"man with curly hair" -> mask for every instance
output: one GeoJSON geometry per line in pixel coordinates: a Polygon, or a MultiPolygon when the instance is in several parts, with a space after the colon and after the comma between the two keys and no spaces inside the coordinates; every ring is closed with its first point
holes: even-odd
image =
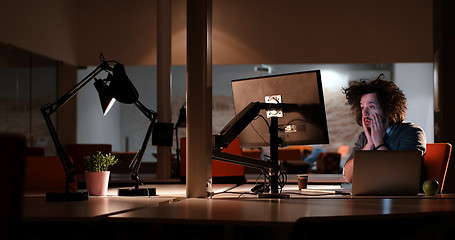
{"type": "Polygon", "coordinates": [[[347,182],[352,182],[354,159],[354,152],[358,150],[420,150],[422,157],[422,161],[421,184],[425,178],[425,171],[423,167],[423,157],[425,153],[426,145],[426,137],[422,128],[412,123],[403,122],[406,116],[407,105],[407,99],[401,90],[391,81],[384,80],[384,75],[380,74],[376,80],[363,80],[351,82],[347,88],[343,88],[343,92],[346,96],[347,102],[346,104],[351,106],[351,110],[355,117],[358,124],[363,127],[363,131],[360,135],[352,150],[351,154],[345,164],[343,173],[347,182]]]}

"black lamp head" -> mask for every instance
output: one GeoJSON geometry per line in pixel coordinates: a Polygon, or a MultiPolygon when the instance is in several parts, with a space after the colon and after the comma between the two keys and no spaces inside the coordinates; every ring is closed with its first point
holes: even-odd
{"type": "Polygon", "coordinates": [[[110,83],[109,88],[110,92],[112,93],[114,98],[121,103],[130,104],[134,103],[138,101],[139,95],[137,90],[132,83],[126,74],[125,67],[121,64],[117,63],[113,68],[113,76],[110,83]]]}
{"type": "Polygon", "coordinates": [[[106,79],[103,80],[99,79],[95,79],[94,85],[98,92],[103,112],[105,116],[116,101],[127,104],[131,104],[137,102],[139,96],[138,92],[126,74],[125,67],[121,64],[117,63],[114,67],[109,69],[113,74],[109,73],[106,79]],[[109,81],[109,85],[107,84],[109,81]]]}
{"type": "Polygon", "coordinates": [[[179,114],[179,115],[176,125],[175,123],[175,128],[186,127],[186,109],[184,104],[180,109],[179,114]]]}
{"type": "Polygon", "coordinates": [[[100,100],[100,101],[104,116],[108,113],[110,109],[114,104],[116,100],[110,90],[109,85],[107,85],[107,81],[111,81],[109,80],[112,79],[112,75],[108,73],[108,76],[106,80],[99,79],[95,79],[94,85],[98,93],[100,100]]]}

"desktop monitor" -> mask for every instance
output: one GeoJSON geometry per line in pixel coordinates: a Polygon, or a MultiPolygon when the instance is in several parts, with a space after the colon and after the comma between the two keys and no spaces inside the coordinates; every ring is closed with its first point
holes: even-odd
{"type": "Polygon", "coordinates": [[[276,103],[278,102],[286,104],[280,111],[269,111],[261,109],[258,116],[240,133],[239,138],[241,147],[251,147],[270,146],[269,130],[270,122],[270,116],[278,116],[278,134],[280,146],[294,145],[325,144],[329,143],[326,116],[320,70],[309,71],[265,76],[235,80],[231,81],[235,111],[237,115],[252,102],[269,103],[276,103]]]}

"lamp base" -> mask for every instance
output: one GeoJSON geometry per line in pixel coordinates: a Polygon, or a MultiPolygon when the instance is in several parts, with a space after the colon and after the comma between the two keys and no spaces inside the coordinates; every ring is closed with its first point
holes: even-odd
{"type": "Polygon", "coordinates": [[[288,198],[291,196],[288,194],[272,193],[263,193],[258,195],[259,198],[268,198],[277,199],[288,198]]]}
{"type": "Polygon", "coordinates": [[[82,191],[84,192],[73,192],[69,193],[55,192],[47,192],[46,195],[46,201],[79,201],[88,200],[88,197],[89,195],[87,191],[82,191]]]}
{"type": "Polygon", "coordinates": [[[118,192],[118,196],[155,196],[156,194],[156,188],[130,188],[128,189],[119,189],[118,192]]]}

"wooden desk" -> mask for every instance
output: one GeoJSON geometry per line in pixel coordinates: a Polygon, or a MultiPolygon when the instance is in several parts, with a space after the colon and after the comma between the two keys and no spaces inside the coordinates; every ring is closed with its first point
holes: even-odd
{"type": "MultiPolygon", "coordinates": [[[[157,190],[157,196],[149,197],[117,197],[117,188],[109,189],[107,196],[90,196],[88,201],[83,201],[51,202],[45,200],[45,193],[28,193],[23,197],[22,212],[22,220],[26,222],[41,221],[85,221],[92,222],[101,220],[105,220],[107,216],[137,209],[158,207],[161,204],[166,204],[185,197],[186,187],[184,184],[164,184],[160,185],[153,185],[157,190]]],[[[214,191],[223,191],[227,189],[235,187],[236,185],[226,184],[213,185],[214,191]]]]}
{"type": "Polygon", "coordinates": [[[110,215],[121,213],[127,211],[135,210],[150,207],[157,207],[161,203],[171,201],[176,198],[170,197],[91,197],[86,201],[56,202],[52,202],[46,201],[44,197],[26,197],[23,199],[22,212],[22,220],[25,222],[65,221],[69,222],[74,221],[82,222],[83,221],[92,222],[104,220],[110,215]]]}
{"type": "MultiPolygon", "coordinates": [[[[98,197],[90,196],[87,201],[51,202],[46,201],[44,193],[34,193],[30,192],[26,193],[23,199],[21,222],[17,223],[12,227],[18,239],[73,239],[77,240],[84,239],[128,239],[119,236],[131,230],[122,228],[120,232],[112,229],[110,224],[108,224],[108,216],[135,210],[155,208],[175,202],[185,198],[186,185],[182,184],[159,184],[157,185],[146,185],[156,187],[157,191],[157,196],[149,197],[121,197],[117,196],[117,189],[109,189],[107,196],[98,197]]],[[[213,186],[213,191],[223,191],[236,186],[231,184],[218,184],[213,186]]]]}
{"type": "Polygon", "coordinates": [[[279,200],[263,199],[234,200],[230,199],[186,199],[156,208],[148,208],[130,211],[109,216],[110,220],[119,222],[128,221],[152,223],[156,222],[183,223],[191,221],[208,224],[221,223],[256,225],[267,225],[275,223],[292,224],[299,222],[304,222],[341,219],[345,220],[360,219],[372,219],[397,216],[435,215],[443,212],[455,214],[455,198],[448,198],[437,197],[433,198],[397,198],[393,199],[369,198],[307,199],[283,199],[279,200]]]}
{"type": "Polygon", "coordinates": [[[160,237],[172,238],[177,236],[180,231],[195,237],[191,239],[216,239],[222,236],[231,236],[226,239],[307,239],[323,238],[350,239],[357,237],[368,239],[375,237],[379,239],[390,239],[394,236],[415,239],[434,239],[439,237],[448,238],[454,236],[453,230],[455,225],[455,199],[442,197],[430,198],[414,198],[378,198],[294,199],[268,200],[260,199],[187,199],[157,208],[147,208],[109,216],[107,221],[118,231],[126,230],[131,228],[140,229],[136,236],[153,234],[144,229],[155,229],[154,235],[160,233],[160,237]]]}
{"type": "MultiPolygon", "coordinates": [[[[378,237],[390,238],[390,234],[397,234],[401,237],[415,238],[423,235],[427,239],[434,239],[434,236],[453,237],[455,222],[455,195],[439,195],[435,197],[369,197],[329,196],[295,197],[288,199],[259,199],[255,197],[244,197],[239,199],[237,195],[227,196],[223,194],[216,195],[211,199],[188,199],[184,197],[185,185],[156,185],[159,196],[151,197],[115,197],[116,189],[111,189],[110,196],[104,197],[90,197],[89,201],[77,202],[46,202],[43,197],[29,196],[24,198],[22,223],[17,226],[18,239],[39,239],[56,238],[70,231],[72,233],[64,239],[82,239],[88,236],[115,239],[125,239],[142,238],[146,236],[171,239],[183,236],[187,239],[211,239],[215,238],[234,239],[258,238],[267,239],[283,239],[327,237],[339,238],[357,236],[366,237],[373,233],[378,237]],[[357,230],[351,233],[354,226],[357,230]]],[[[228,185],[218,185],[213,188],[217,192],[233,188],[228,185]]],[[[251,186],[243,185],[229,191],[243,191],[251,186]]],[[[296,185],[289,184],[285,190],[296,191],[296,185]]]]}
{"type": "Polygon", "coordinates": [[[90,196],[88,201],[55,202],[49,202],[45,200],[45,196],[27,196],[23,198],[22,213],[22,221],[13,226],[16,239],[63,239],[67,240],[94,239],[105,239],[105,224],[108,216],[128,211],[149,208],[157,207],[161,204],[166,203],[176,198],[164,197],[116,197],[112,196],[102,197],[94,197],[90,196]]]}

